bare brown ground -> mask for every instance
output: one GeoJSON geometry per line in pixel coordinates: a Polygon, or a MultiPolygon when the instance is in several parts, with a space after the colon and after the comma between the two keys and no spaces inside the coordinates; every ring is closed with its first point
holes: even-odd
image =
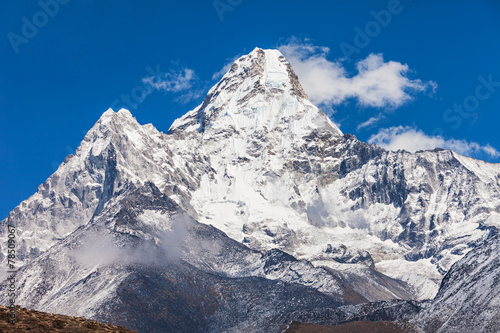
{"type": "Polygon", "coordinates": [[[288,333],[417,333],[409,323],[379,322],[375,322],[359,321],[336,326],[326,325],[320,325],[297,322],[293,322],[285,332],[288,333]]]}
{"type": "Polygon", "coordinates": [[[74,317],[56,314],[41,312],[18,307],[16,311],[16,315],[17,322],[14,324],[9,323],[10,312],[8,308],[4,306],[0,306],[0,333],[23,332],[39,333],[54,332],[77,333],[88,333],[92,332],[102,333],[106,332],[127,333],[132,333],[136,332],[123,327],[119,327],[79,317],[74,317]]]}

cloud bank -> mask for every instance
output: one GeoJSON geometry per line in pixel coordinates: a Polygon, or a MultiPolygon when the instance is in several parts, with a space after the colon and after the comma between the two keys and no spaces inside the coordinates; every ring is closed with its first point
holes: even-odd
{"type": "Polygon", "coordinates": [[[376,144],[386,149],[396,151],[402,149],[412,152],[423,150],[428,150],[436,148],[450,149],[460,154],[473,157],[479,155],[484,154],[490,157],[495,158],[500,157],[500,152],[490,145],[481,145],[475,142],[469,142],[465,140],[445,139],[441,136],[431,136],[427,135],[422,131],[413,127],[405,126],[407,127],[400,126],[380,129],[378,133],[371,136],[367,142],[376,144]]]}
{"type": "Polygon", "coordinates": [[[412,100],[414,94],[436,90],[437,84],[432,81],[424,82],[418,79],[410,79],[407,75],[411,72],[408,65],[393,61],[385,62],[382,54],[371,54],[366,58],[356,63],[357,75],[349,76],[341,61],[331,61],[326,58],[330,50],[326,47],[316,46],[306,42],[301,42],[293,39],[287,44],[277,47],[289,61],[298,75],[303,86],[311,101],[316,104],[331,107],[344,102],[349,99],[356,99],[361,106],[391,109],[397,108],[412,100]]]}

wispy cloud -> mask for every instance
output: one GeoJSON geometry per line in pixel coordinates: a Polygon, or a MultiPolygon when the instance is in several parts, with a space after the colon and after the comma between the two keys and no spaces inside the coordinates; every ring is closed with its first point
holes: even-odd
{"type": "Polygon", "coordinates": [[[141,83],[133,87],[128,94],[121,94],[121,97],[114,100],[110,106],[113,110],[117,110],[121,108],[137,109],[138,105],[144,101],[149,95],[155,91],[167,92],[179,95],[173,99],[180,103],[185,104],[202,96],[203,90],[201,87],[201,81],[196,74],[194,70],[186,67],[181,67],[173,62],[173,66],[169,68],[167,72],[162,71],[158,63],[154,68],[146,66],[147,77],[142,78],[141,83]]]}
{"type": "Polygon", "coordinates": [[[232,65],[241,55],[234,56],[236,57],[226,59],[226,62],[222,68],[222,69],[213,74],[212,79],[212,80],[216,80],[219,79],[225,75],[227,71],[231,68],[232,65]]]}
{"type": "MultiPolygon", "coordinates": [[[[168,264],[181,258],[185,247],[185,243],[188,236],[187,224],[192,223],[192,218],[185,214],[177,214],[171,217],[165,217],[161,226],[166,229],[157,230],[152,234],[159,242],[148,240],[144,236],[139,237],[139,242],[132,244],[125,243],[119,246],[116,241],[116,233],[107,232],[98,228],[91,230],[80,239],[81,246],[71,249],[68,254],[80,264],[87,266],[106,266],[121,263],[123,264],[138,263],[155,266],[161,266],[168,264]]],[[[196,248],[204,248],[205,244],[199,243],[196,248]]]]}
{"type": "Polygon", "coordinates": [[[329,48],[314,45],[306,40],[305,42],[293,39],[287,44],[277,47],[290,62],[297,73],[306,92],[313,103],[331,107],[344,102],[349,99],[356,99],[361,106],[381,108],[394,110],[412,100],[415,94],[435,90],[437,85],[434,81],[423,82],[422,80],[408,78],[411,71],[408,65],[393,61],[385,62],[382,54],[371,54],[366,58],[356,63],[357,75],[349,76],[341,61],[331,61],[327,59],[329,48]]]}
{"type": "Polygon", "coordinates": [[[437,148],[450,149],[460,154],[473,157],[484,154],[492,158],[500,158],[500,152],[489,144],[484,145],[474,142],[469,142],[465,140],[445,139],[441,136],[431,136],[427,135],[422,131],[413,127],[407,127],[400,126],[380,129],[378,133],[371,136],[367,142],[374,143],[386,149],[395,151],[402,149],[412,152],[437,148]]]}
{"type": "Polygon", "coordinates": [[[142,79],[143,82],[153,89],[169,92],[178,92],[186,90],[192,87],[194,82],[198,79],[195,71],[189,68],[182,68],[177,70],[171,69],[167,72],[163,72],[155,73],[155,75],[146,77],[142,79]]]}
{"type": "Polygon", "coordinates": [[[201,89],[193,89],[173,99],[177,102],[182,104],[186,104],[192,101],[200,98],[204,96],[205,91],[201,89]]]}
{"type": "Polygon", "coordinates": [[[368,128],[374,126],[381,120],[385,118],[386,117],[382,114],[380,113],[377,115],[369,118],[369,119],[362,123],[357,126],[357,131],[359,131],[364,128],[368,128]]]}
{"type": "Polygon", "coordinates": [[[202,91],[199,87],[201,81],[194,70],[186,67],[179,68],[171,68],[166,72],[162,72],[158,70],[153,74],[142,79],[143,84],[147,87],[147,94],[149,94],[156,90],[158,91],[176,93],[183,93],[183,94],[174,99],[178,102],[185,104],[202,96],[202,91]]]}

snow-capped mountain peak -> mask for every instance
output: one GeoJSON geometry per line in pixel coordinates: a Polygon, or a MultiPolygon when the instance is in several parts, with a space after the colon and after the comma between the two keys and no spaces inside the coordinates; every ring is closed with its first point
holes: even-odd
{"type": "Polygon", "coordinates": [[[250,54],[241,57],[234,62],[231,68],[215,86],[209,91],[203,103],[199,106],[174,122],[168,133],[212,132],[216,133],[229,131],[242,132],[247,135],[262,130],[292,131],[299,135],[306,135],[313,130],[324,129],[341,136],[341,131],[330,121],[326,115],[311,104],[290,64],[278,50],[264,50],[256,47],[250,54]]]}
{"type": "MultiPolygon", "coordinates": [[[[116,112],[110,108],[102,114],[98,121],[95,124],[87,133],[85,138],[99,136],[109,138],[113,135],[134,135],[133,132],[143,132],[145,128],[152,129],[158,133],[158,131],[150,124],[142,126],[138,123],[129,110],[121,109],[116,112]]],[[[154,133],[146,133],[150,135],[154,133]]]]}

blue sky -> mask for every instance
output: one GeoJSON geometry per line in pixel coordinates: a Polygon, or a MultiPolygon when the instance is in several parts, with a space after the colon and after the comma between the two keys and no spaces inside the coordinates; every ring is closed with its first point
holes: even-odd
{"type": "Polygon", "coordinates": [[[353,133],[361,140],[375,142],[392,149],[404,147],[411,150],[438,145],[455,149],[466,155],[496,163],[500,162],[498,127],[500,120],[500,2],[495,0],[455,1],[315,1],[212,0],[182,1],[19,0],[4,6],[0,18],[0,218],[33,193],[68,155],[76,150],[85,133],[110,106],[129,108],[140,123],[152,123],[165,133],[173,121],[201,102],[206,92],[220,77],[219,72],[236,56],[246,54],[256,47],[280,49],[291,61],[311,99],[330,115],[344,133],[353,133]]]}

